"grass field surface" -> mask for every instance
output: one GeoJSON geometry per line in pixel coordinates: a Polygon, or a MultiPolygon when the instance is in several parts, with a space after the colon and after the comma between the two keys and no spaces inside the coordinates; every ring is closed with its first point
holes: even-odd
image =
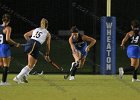
{"type": "MultiPolygon", "coordinates": [[[[78,75],[76,76],[76,80],[72,81],[66,80],[63,79],[63,75],[51,75],[53,74],[45,75],[30,75],[28,79],[29,81],[29,83],[23,84],[18,84],[12,81],[15,75],[14,74],[10,74],[8,77],[9,81],[8,82],[12,85],[6,86],[0,86],[0,100],[139,100],[140,96],[140,82],[136,82],[132,83],[131,80],[131,76],[127,75],[121,80],[120,80],[118,76],[108,75],[78,75]]],[[[1,78],[1,74],[0,76],[1,78]]]]}

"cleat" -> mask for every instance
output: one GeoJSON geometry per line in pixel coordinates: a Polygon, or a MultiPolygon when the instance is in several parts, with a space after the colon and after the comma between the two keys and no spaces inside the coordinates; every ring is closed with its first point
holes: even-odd
{"type": "Polygon", "coordinates": [[[16,77],[12,80],[19,84],[22,83],[24,83],[22,80],[16,77]]]}
{"type": "Polygon", "coordinates": [[[138,79],[136,79],[132,78],[132,82],[140,82],[140,80],[138,79]]]}
{"type": "Polygon", "coordinates": [[[122,79],[124,72],[122,67],[119,68],[119,73],[120,79],[122,79]]]}
{"type": "Polygon", "coordinates": [[[24,75],[22,80],[24,83],[28,83],[27,77],[25,76],[24,75]]]}
{"type": "Polygon", "coordinates": [[[12,85],[6,82],[2,82],[1,81],[0,86],[3,86],[12,85]]]}
{"type": "Polygon", "coordinates": [[[70,76],[69,79],[70,80],[75,80],[74,76],[70,76]]]}
{"type": "Polygon", "coordinates": [[[43,75],[44,72],[42,70],[39,74],[38,72],[38,75],[43,75]]]}

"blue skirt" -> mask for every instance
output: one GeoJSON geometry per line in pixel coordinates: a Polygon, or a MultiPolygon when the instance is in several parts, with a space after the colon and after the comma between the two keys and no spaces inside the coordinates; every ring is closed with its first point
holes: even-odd
{"type": "Polygon", "coordinates": [[[130,58],[140,58],[140,47],[136,45],[129,45],[127,49],[127,56],[130,58]]]}
{"type": "Polygon", "coordinates": [[[86,57],[87,55],[86,49],[87,47],[87,43],[86,43],[81,47],[77,47],[75,46],[76,49],[80,52],[82,57],[86,57]]]}
{"type": "Polygon", "coordinates": [[[0,56],[1,58],[10,57],[11,55],[10,45],[8,44],[0,44],[0,56]]]}

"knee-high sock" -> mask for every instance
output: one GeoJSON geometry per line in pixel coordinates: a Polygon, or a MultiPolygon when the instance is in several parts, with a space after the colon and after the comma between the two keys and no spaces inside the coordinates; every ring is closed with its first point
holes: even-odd
{"type": "Polygon", "coordinates": [[[136,79],[137,79],[137,74],[138,68],[134,70],[133,73],[133,78],[136,79]]]}
{"type": "Polygon", "coordinates": [[[3,71],[2,78],[2,82],[6,82],[7,80],[8,71],[8,67],[3,67],[3,71]]]}
{"type": "Polygon", "coordinates": [[[71,76],[75,76],[76,70],[77,72],[77,67],[74,66],[72,70],[71,71],[71,76]]]}
{"type": "Polygon", "coordinates": [[[132,72],[136,69],[135,68],[134,66],[130,66],[125,68],[124,67],[124,72],[132,72]]]}
{"type": "Polygon", "coordinates": [[[71,76],[75,76],[76,70],[77,72],[77,66],[78,68],[79,64],[78,62],[74,62],[72,63],[71,76]]]}
{"type": "Polygon", "coordinates": [[[33,69],[31,69],[27,66],[25,66],[17,76],[17,78],[21,79],[23,76],[28,75],[28,73],[33,69]]]}
{"type": "MultiPolygon", "coordinates": [[[[32,71],[29,71],[29,72],[25,74],[26,79],[29,75],[29,73],[32,71]]],[[[31,70],[34,68],[35,64],[34,64],[32,69],[31,70]]]]}

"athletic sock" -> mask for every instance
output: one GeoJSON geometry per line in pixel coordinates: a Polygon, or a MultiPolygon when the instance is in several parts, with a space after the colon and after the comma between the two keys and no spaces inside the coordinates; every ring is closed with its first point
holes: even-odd
{"type": "Polygon", "coordinates": [[[31,69],[27,66],[25,66],[17,76],[17,78],[21,79],[23,76],[28,75],[28,73],[33,69],[31,69]]]}
{"type": "Polygon", "coordinates": [[[30,72],[31,72],[31,71],[35,66],[35,64],[34,64],[32,69],[30,69],[30,71],[23,76],[28,77],[30,72]]]}
{"type": "Polygon", "coordinates": [[[136,79],[137,79],[137,74],[138,68],[134,70],[133,73],[133,78],[136,79]]]}
{"type": "Polygon", "coordinates": [[[135,69],[135,67],[131,66],[124,68],[124,72],[133,72],[135,69]]]}
{"type": "Polygon", "coordinates": [[[71,75],[71,76],[75,76],[76,70],[77,72],[77,66],[78,68],[79,64],[78,62],[74,62],[74,64],[72,64],[71,75]]]}
{"type": "Polygon", "coordinates": [[[77,72],[77,67],[74,66],[71,72],[71,76],[75,76],[76,70],[77,72]]]}
{"type": "Polygon", "coordinates": [[[3,67],[3,71],[2,78],[2,82],[6,82],[7,80],[8,71],[8,67],[3,67]]]}

